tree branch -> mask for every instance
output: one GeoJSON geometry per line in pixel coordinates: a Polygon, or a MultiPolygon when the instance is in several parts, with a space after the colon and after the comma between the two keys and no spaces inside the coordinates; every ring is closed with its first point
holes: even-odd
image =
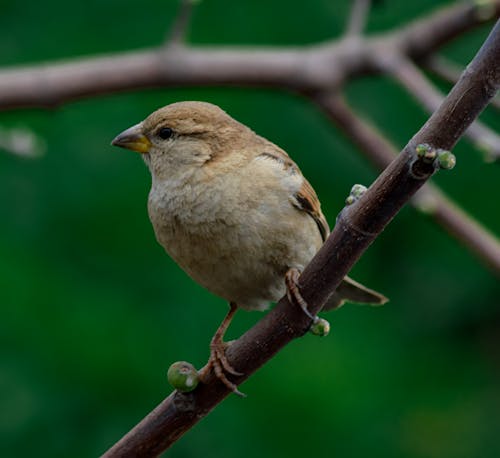
{"type": "MultiPolygon", "coordinates": [[[[500,277],[500,241],[490,232],[461,209],[435,185],[428,183],[420,190],[412,200],[413,206],[423,213],[430,216],[466,246],[471,252],[477,256],[500,277]]],[[[331,94],[318,94],[314,97],[315,101],[377,168],[382,170],[393,160],[397,153],[396,148],[371,125],[351,109],[345,102],[342,96],[330,93],[331,94]]]]}
{"type": "MultiPolygon", "coordinates": [[[[79,98],[140,88],[205,85],[245,85],[273,87],[298,91],[327,90],[338,86],[348,78],[381,71],[376,60],[390,59],[394,52],[406,54],[410,57],[424,57],[458,34],[485,22],[485,18],[477,14],[480,8],[473,3],[461,3],[442,10],[403,28],[367,39],[362,37],[355,43],[350,40],[333,41],[309,47],[256,49],[233,47],[227,48],[166,47],[90,58],[6,69],[0,71],[0,110],[22,107],[53,107],[79,98]]],[[[492,0],[494,18],[500,16],[500,0],[492,0]]]]}
{"type": "MultiPolygon", "coordinates": [[[[336,226],[324,245],[306,268],[300,278],[301,294],[308,303],[311,314],[317,314],[325,302],[362,254],[409,199],[435,173],[434,165],[417,158],[415,151],[418,144],[426,143],[436,148],[451,149],[472,121],[477,117],[494,95],[500,86],[500,23],[497,23],[487,40],[459,81],[434,114],[356,203],[345,208],[339,216],[336,226]]],[[[229,394],[228,388],[212,375],[211,379],[189,394],[174,392],[130,432],[106,453],[104,457],[156,456],[168,447],[198,421],[206,415],[229,394]]],[[[269,313],[228,348],[227,355],[229,362],[236,370],[245,374],[234,381],[240,384],[290,341],[302,335],[309,328],[310,320],[299,308],[289,304],[285,296],[269,313]]]]}
{"type": "Polygon", "coordinates": [[[434,14],[426,18],[415,21],[403,30],[401,36],[401,43],[404,54],[408,55],[412,59],[417,61],[424,58],[458,36],[470,30],[482,22],[497,18],[500,12],[500,2],[497,0],[486,0],[485,2],[473,1],[461,2],[457,5],[451,6],[438,11],[434,14]]]}

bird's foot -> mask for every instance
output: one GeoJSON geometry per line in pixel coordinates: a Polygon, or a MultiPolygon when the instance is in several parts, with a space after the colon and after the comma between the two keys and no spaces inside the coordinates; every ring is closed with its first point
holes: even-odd
{"type": "Polygon", "coordinates": [[[305,315],[311,319],[313,324],[319,320],[318,316],[314,316],[309,312],[307,303],[302,296],[299,290],[298,281],[300,275],[300,271],[295,268],[290,268],[285,275],[286,292],[289,302],[293,304],[297,304],[301,308],[305,315]]]}
{"type": "Polygon", "coordinates": [[[218,339],[217,339],[215,335],[211,342],[210,347],[211,354],[208,363],[199,373],[201,380],[205,379],[212,369],[216,377],[229,389],[235,394],[242,397],[246,397],[246,395],[240,391],[238,389],[237,385],[228,379],[227,374],[237,376],[242,376],[243,374],[234,369],[227,359],[226,354],[226,350],[230,344],[218,339]]]}

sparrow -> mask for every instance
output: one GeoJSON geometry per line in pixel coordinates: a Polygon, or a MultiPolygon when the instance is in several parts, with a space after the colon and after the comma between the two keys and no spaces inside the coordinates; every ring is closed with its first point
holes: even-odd
{"type": "MultiPolygon", "coordinates": [[[[310,315],[298,291],[297,278],[325,241],[330,231],[315,191],[285,151],[230,116],[216,105],[197,101],[185,101],[170,104],[150,114],[146,119],[122,132],[112,141],[113,145],[140,153],[151,173],[152,183],[148,199],[148,212],[157,241],[173,259],[191,278],[211,292],[229,302],[230,310],[212,338],[207,369],[213,368],[215,375],[234,392],[241,395],[234,383],[229,380],[228,375],[242,375],[233,369],[225,357],[226,344],[222,339],[237,309],[264,310],[287,293],[310,315]]],[[[323,310],[335,309],[347,301],[380,305],[388,300],[383,296],[346,276],[323,310]]]]}

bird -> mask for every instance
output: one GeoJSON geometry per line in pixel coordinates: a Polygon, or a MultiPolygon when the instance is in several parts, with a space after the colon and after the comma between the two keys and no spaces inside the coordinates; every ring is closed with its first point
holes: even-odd
{"type": "MultiPolygon", "coordinates": [[[[227,343],[222,339],[237,309],[264,310],[287,294],[309,314],[297,286],[298,276],[320,248],[330,233],[329,225],[321,210],[320,202],[314,190],[297,165],[284,150],[233,118],[217,105],[199,101],[182,101],[169,104],[153,112],[142,121],[125,130],[113,139],[113,145],[140,153],[151,174],[151,187],[148,198],[148,212],[157,240],[171,258],[197,283],[229,303],[229,311],[211,340],[209,361],[205,370],[212,369],[218,378],[233,392],[242,395],[236,384],[229,379],[231,375],[243,375],[230,366],[225,354],[227,343]]],[[[386,297],[346,276],[323,309],[336,309],[346,301],[377,305],[386,303],[386,297]]]]}

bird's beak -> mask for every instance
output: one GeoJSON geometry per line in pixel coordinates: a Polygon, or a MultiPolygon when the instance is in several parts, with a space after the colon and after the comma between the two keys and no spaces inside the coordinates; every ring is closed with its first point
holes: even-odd
{"type": "Polygon", "coordinates": [[[148,153],[151,146],[151,143],[147,137],[143,134],[142,129],[142,123],[138,123],[140,124],[135,125],[124,131],[114,138],[111,144],[117,146],[141,153],[148,153]]]}

